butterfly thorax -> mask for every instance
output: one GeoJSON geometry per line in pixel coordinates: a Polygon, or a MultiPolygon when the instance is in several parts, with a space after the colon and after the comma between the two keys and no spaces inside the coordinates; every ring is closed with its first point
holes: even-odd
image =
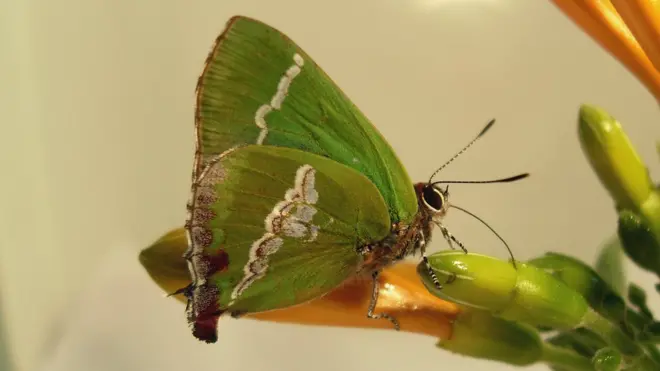
{"type": "Polygon", "coordinates": [[[433,224],[438,222],[446,213],[449,206],[448,201],[448,191],[440,189],[427,183],[418,183],[414,186],[418,201],[418,211],[411,223],[393,223],[390,234],[384,239],[376,243],[359,247],[357,251],[364,255],[364,260],[360,272],[370,273],[376,271],[414,254],[419,251],[423,253],[426,246],[430,241],[432,236],[433,224]]]}

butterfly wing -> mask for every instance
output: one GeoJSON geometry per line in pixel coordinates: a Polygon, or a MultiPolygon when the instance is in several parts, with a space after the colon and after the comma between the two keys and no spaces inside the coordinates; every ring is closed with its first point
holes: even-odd
{"type": "Polygon", "coordinates": [[[411,180],[393,150],[378,131],[310,57],[288,37],[268,25],[246,17],[234,17],[228,23],[224,32],[220,35],[210,53],[198,82],[196,115],[197,129],[197,152],[194,176],[202,170],[209,159],[237,145],[250,144],[268,145],[295,148],[330,158],[360,172],[375,184],[388,206],[390,217],[393,222],[410,222],[417,211],[417,201],[411,180]]]}
{"type": "Polygon", "coordinates": [[[292,148],[261,145],[248,145],[210,159],[194,188],[191,221],[188,226],[190,243],[186,256],[189,260],[193,283],[189,292],[188,317],[196,337],[211,342],[216,340],[217,319],[224,312],[238,313],[266,311],[298,304],[323,295],[358,273],[363,258],[355,248],[384,238],[390,233],[390,221],[386,203],[375,185],[360,172],[328,158],[292,148]]]}

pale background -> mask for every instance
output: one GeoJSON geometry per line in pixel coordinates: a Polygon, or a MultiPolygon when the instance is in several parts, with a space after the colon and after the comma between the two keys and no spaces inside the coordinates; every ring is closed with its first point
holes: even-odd
{"type": "MultiPolygon", "coordinates": [[[[620,119],[657,179],[660,175],[654,141],[660,137],[660,113],[656,102],[624,67],[603,51],[546,0],[334,0],[330,1],[280,0],[169,1],[165,0],[7,0],[1,3],[0,111],[2,163],[0,241],[0,284],[2,319],[0,330],[0,369],[13,371],[198,370],[469,370],[479,366],[501,371],[509,367],[454,356],[434,348],[434,338],[379,330],[328,329],[232,320],[220,321],[220,341],[214,346],[201,345],[188,333],[181,304],[164,298],[139,265],[136,254],[166,230],[183,225],[193,151],[193,90],[209,47],[230,16],[240,14],[256,17],[284,31],[310,53],[387,137],[414,179],[424,179],[495,116],[499,123],[488,136],[442,174],[443,179],[483,179],[530,171],[533,177],[516,185],[452,186],[452,201],[486,218],[509,242],[520,260],[551,250],[567,252],[592,263],[599,245],[614,233],[615,216],[611,203],[582,155],[576,136],[576,115],[580,102],[600,104],[620,119]]],[[[452,213],[446,222],[471,251],[507,256],[493,235],[468,216],[452,213]]],[[[650,276],[633,270],[632,278],[650,289],[653,282],[650,276]]],[[[432,248],[446,248],[439,238],[432,248]]]]}

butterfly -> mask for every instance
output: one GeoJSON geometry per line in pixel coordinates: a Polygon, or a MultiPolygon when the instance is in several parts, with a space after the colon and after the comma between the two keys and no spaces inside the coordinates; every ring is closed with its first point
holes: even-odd
{"type": "MultiPolygon", "coordinates": [[[[374,313],[378,290],[378,273],[385,267],[418,252],[423,254],[435,226],[439,226],[445,238],[462,246],[440,222],[449,209],[449,191],[430,181],[414,184],[393,150],[382,135],[312,59],[286,35],[262,22],[243,16],[232,17],[211,49],[197,83],[195,112],[196,146],[186,224],[188,247],[184,255],[191,277],[191,284],[176,292],[187,296],[187,319],[195,338],[208,343],[217,342],[217,322],[222,314],[238,317],[244,314],[285,308],[318,298],[351,279],[364,276],[373,279],[373,297],[367,317],[389,319],[398,330],[398,321],[385,313],[374,313]]],[[[524,174],[496,181],[511,181],[523,178],[524,174]]],[[[477,138],[493,126],[491,121],[477,138]]]]}

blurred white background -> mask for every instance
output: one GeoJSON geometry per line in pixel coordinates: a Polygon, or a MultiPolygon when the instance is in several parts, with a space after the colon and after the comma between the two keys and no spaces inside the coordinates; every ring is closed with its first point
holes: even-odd
{"type": "MultiPolygon", "coordinates": [[[[656,101],[624,67],[599,47],[547,1],[507,0],[286,0],[162,1],[9,0],[0,4],[0,108],[2,165],[0,239],[0,287],[2,316],[0,342],[9,347],[0,369],[16,371],[140,370],[177,371],[184,369],[251,370],[418,370],[510,369],[505,366],[455,356],[434,348],[434,338],[379,330],[330,329],[230,320],[220,322],[220,341],[211,347],[197,342],[188,332],[181,303],[166,299],[137,263],[137,252],[169,229],[183,225],[193,151],[193,92],[207,51],[229,17],[239,14],[255,17],[280,29],[294,39],[323,67],[386,136],[415,180],[423,179],[458,150],[494,116],[499,123],[482,141],[440,175],[445,179],[486,179],[529,170],[533,177],[518,184],[452,186],[452,201],[482,216],[507,239],[520,260],[551,250],[570,253],[591,263],[600,245],[615,232],[616,218],[610,201],[583,157],[576,136],[576,110],[583,101],[603,106],[622,122],[657,180],[660,176],[655,144],[660,135],[660,114],[656,101]]],[[[490,232],[468,216],[451,213],[446,224],[473,251],[506,257],[505,250],[490,232]]],[[[630,277],[650,289],[653,283],[651,276],[632,269],[630,277]]],[[[438,238],[432,249],[446,248],[438,238]]]]}

